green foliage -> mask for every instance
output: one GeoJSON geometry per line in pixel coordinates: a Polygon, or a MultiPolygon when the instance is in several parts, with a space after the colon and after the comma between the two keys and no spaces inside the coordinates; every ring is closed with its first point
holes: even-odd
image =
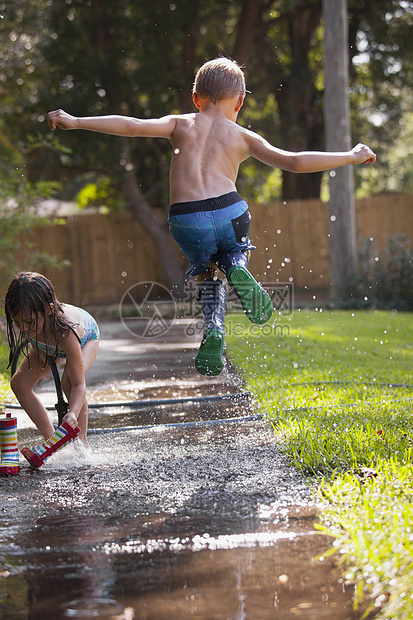
{"type": "Polygon", "coordinates": [[[367,142],[379,156],[374,167],[354,167],[356,188],[363,188],[359,195],[392,191],[401,191],[410,192],[409,178],[411,173],[409,162],[409,152],[411,157],[411,143],[408,138],[411,133],[411,123],[413,55],[413,41],[411,35],[411,30],[413,23],[413,3],[399,0],[390,3],[385,0],[377,0],[373,6],[349,0],[350,25],[350,87],[353,140],[367,142]]]}
{"type": "Polygon", "coordinates": [[[254,393],[259,411],[271,421],[282,449],[305,475],[317,476],[320,483],[320,496],[324,502],[321,529],[337,539],[333,550],[340,550],[341,564],[347,578],[356,584],[356,605],[365,596],[371,597],[373,608],[380,611],[377,618],[399,620],[412,617],[412,599],[409,595],[413,590],[411,521],[413,516],[413,439],[411,366],[413,361],[413,315],[409,313],[374,311],[296,310],[292,316],[280,316],[277,323],[252,329],[245,319],[231,317],[227,324],[228,354],[244,376],[245,386],[254,393]]]}
{"type": "Polygon", "coordinates": [[[75,201],[81,210],[90,206],[96,206],[106,211],[112,211],[119,210],[124,206],[124,202],[114,187],[110,177],[100,177],[94,182],[86,183],[78,193],[75,201]]]}
{"type": "Polygon", "coordinates": [[[45,224],[49,221],[37,215],[35,207],[39,199],[49,198],[59,185],[54,182],[40,181],[34,185],[24,180],[24,174],[20,178],[16,175],[10,175],[2,178],[0,182],[0,287],[3,292],[6,288],[12,276],[21,269],[37,270],[45,263],[58,267],[59,265],[55,258],[43,252],[34,250],[32,241],[30,237],[32,229],[39,224],[45,224]],[[22,264],[22,256],[30,256],[29,263],[22,264]]]}
{"type": "Polygon", "coordinates": [[[5,135],[0,134],[0,169],[3,174],[10,174],[14,169],[19,168],[23,165],[23,158],[21,153],[12,144],[5,135]]]}
{"type": "Polygon", "coordinates": [[[278,169],[273,169],[269,171],[267,167],[252,159],[250,159],[242,165],[242,174],[237,185],[240,193],[248,197],[249,202],[253,202],[257,204],[281,200],[282,196],[282,172],[278,169]]]}
{"type": "MultiPolygon", "coordinates": [[[[323,144],[323,32],[320,0],[270,2],[258,0],[255,16],[245,11],[249,4],[241,1],[205,0],[196,3],[186,0],[168,5],[140,3],[123,0],[112,3],[78,0],[41,2],[37,0],[16,0],[12,3],[0,2],[0,31],[3,43],[0,61],[1,129],[10,142],[23,141],[40,122],[42,135],[49,135],[45,117],[48,110],[63,107],[74,114],[87,115],[120,113],[143,117],[194,110],[190,95],[194,72],[204,60],[222,54],[234,55],[245,67],[249,93],[240,116],[242,124],[264,134],[275,145],[291,150],[322,148],[323,144]]],[[[409,191],[412,177],[409,165],[411,126],[410,118],[413,64],[411,28],[413,13],[409,2],[378,0],[373,4],[349,0],[352,111],[354,141],[365,141],[377,150],[379,157],[376,166],[356,167],[356,188],[363,194],[386,190],[409,191]]],[[[52,148],[38,148],[27,160],[29,179],[62,179],[70,193],[72,180],[90,172],[119,180],[125,165],[133,165],[140,184],[155,206],[167,204],[170,146],[168,142],[151,139],[131,141],[127,150],[123,139],[82,132],[67,132],[62,142],[73,151],[70,161],[52,148]]],[[[278,178],[274,179],[269,170],[259,169],[251,193],[264,200],[279,193],[278,178]]],[[[252,185],[252,168],[241,168],[240,183],[248,192],[252,185]]]]}
{"type": "MultiPolygon", "coordinates": [[[[51,197],[60,187],[60,183],[56,181],[49,181],[40,179],[35,182],[27,181],[26,161],[28,156],[42,148],[50,149],[53,142],[39,133],[35,135],[28,135],[25,143],[19,143],[18,148],[0,134],[0,167],[2,174],[0,181],[0,287],[4,289],[12,275],[20,268],[24,268],[21,264],[21,256],[30,254],[30,268],[35,269],[46,260],[50,264],[55,264],[54,258],[42,252],[35,252],[30,237],[30,233],[33,227],[41,223],[46,224],[48,220],[37,215],[36,208],[39,201],[51,197]]],[[[68,155],[67,148],[55,145],[55,151],[68,155]]]]}
{"type": "Polygon", "coordinates": [[[7,370],[9,354],[9,350],[6,338],[6,331],[5,320],[0,310],[0,402],[7,402],[13,397],[10,386],[10,372],[7,370]]]}
{"type": "Polygon", "coordinates": [[[13,394],[10,387],[10,372],[7,368],[9,361],[9,347],[7,342],[6,329],[6,322],[3,310],[0,310],[0,402],[10,402],[10,399],[13,400],[13,394]]]}
{"type": "Polygon", "coordinates": [[[374,239],[365,239],[360,243],[359,250],[357,274],[352,287],[352,296],[354,300],[354,305],[358,307],[374,307],[384,309],[413,310],[413,250],[411,241],[407,238],[399,235],[390,236],[386,246],[381,250],[377,249],[374,239]]]}

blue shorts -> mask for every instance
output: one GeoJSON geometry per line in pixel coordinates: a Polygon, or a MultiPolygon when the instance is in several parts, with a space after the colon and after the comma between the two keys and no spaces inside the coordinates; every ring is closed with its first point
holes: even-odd
{"type": "Polygon", "coordinates": [[[171,233],[183,253],[188,259],[191,265],[186,275],[194,276],[204,272],[210,264],[214,262],[214,256],[222,251],[226,252],[247,251],[256,248],[250,243],[249,234],[251,216],[248,210],[248,205],[236,191],[221,196],[199,201],[175,203],[171,205],[168,222],[171,233]]]}

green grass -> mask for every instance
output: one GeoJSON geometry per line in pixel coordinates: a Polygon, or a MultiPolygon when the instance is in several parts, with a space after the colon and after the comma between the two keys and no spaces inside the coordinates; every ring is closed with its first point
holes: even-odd
{"type": "Polygon", "coordinates": [[[227,324],[227,354],[244,375],[245,386],[254,393],[260,412],[269,417],[282,446],[294,465],[306,475],[316,476],[319,481],[319,492],[326,502],[320,528],[336,537],[336,545],[348,578],[355,581],[358,600],[368,593],[384,619],[413,618],[413,518],[413,419],[411,412],[413,401],[413,314],[364,311],[297,311],[290,317],[279,316],[277,321],[258,328],[239,316],[229,318],[227,324]]]}

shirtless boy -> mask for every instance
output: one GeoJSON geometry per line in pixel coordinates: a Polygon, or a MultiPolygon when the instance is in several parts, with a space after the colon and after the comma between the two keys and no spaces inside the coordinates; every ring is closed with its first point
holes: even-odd
{"type": "Polygon", "coordinates": [[[359,144],[347,152],[290,152],[274,147],[259,135],[236,124],[237,117],[244,100],[246,91],[244,74],[236,62],[226,58],[219,58],[205,63],[196,74],[193,90],[193,100],[198,113],[170,115],[155,119],[141,119],[116,115],[89,117],[74,117],[61,110],[49,112],[48,121],[51,129],[81,129],[126,137],[156,137],[169,139],[173,148],[170,172],[170,212],[168,221],[171,232],[191,266],[186,275],[196,276],[199,284],[198,297],[201,303],[205,320],[204,333],[195,364],[199,372],[205,375],[218,375],[223,369],[224,324],[226,299],[226,283],[214,276],[217,268],[223,273],[240,300],[247,317],[254,323],[265,323],[272,315],[272,306],[270,297],[247,270],[250,250],[254,249],[249,240],[250,215],[247,204],[235,190],[239,164],[251,156],[270,166],[297,173],[318,172],[350,164],[373,163],[377,157],[368,146],[359,144]]]}

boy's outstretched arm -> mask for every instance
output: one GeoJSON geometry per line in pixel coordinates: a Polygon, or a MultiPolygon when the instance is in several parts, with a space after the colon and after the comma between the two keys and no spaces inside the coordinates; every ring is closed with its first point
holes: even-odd
{"type": "Polygon", "coordinates": [[[55,130],[56,127],[65,130],[81,129],[120,136],[131,137],[160,137],[171,138],[176,125],[176,118],[173,116],[167,116],[157,119],[139,119],[125,116],[115,115],[88,117],[79,117],[73,116],[60,109],[49,112],[47,116],[50,129],[55,130]]]}
{"type": "Polygon", "coordinates": [[[319,172],[350,164],[373,163],[376,161],[376,155],[369,147],[363,144],[356,145],[351,151],[343,152],[332,152],[312,151],[294,152],[284,151],[272,146],[265,140],[256,134],[250,133],[248,138],[249,150],[251,156],[268,165],[292,172],[299,173],[306,173],[319,172]]]}

